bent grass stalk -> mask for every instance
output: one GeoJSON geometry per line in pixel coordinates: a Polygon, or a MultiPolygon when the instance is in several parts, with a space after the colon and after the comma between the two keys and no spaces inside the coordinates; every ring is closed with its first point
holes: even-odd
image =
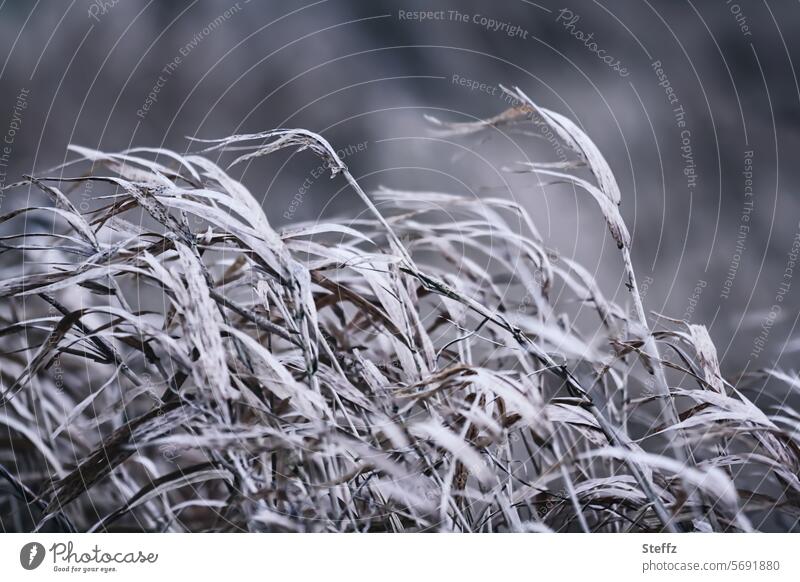
{"type": "MultiPolygon", "coordinates": [[[[10,483],[11,505],[24,514],[27,529],[185,531],[749,531],[800,512],[798,413],[785,403],[771,417],[724,380],[710,337],[704,327],[650,329],[636,282],[627,228],[617,207],[623,199],[608,163],[585,133],[568,118],[536,105],[515,87],[515,107],[480,122],[449,123],[430,118],[439,135],[462,136],[524,124],[546,124],[576,158],[567,162],[522,164],[523,169],[587,191],[599,207],[619,248],[634,307],[634,316],[605,296],[588,270],[568,259],[555,266],[525,206],[502,198],[468,199],[457,194],[383,189],[367,195],[325,138],[307,130],[283,129],[207,141],[201,154],[183,155],[165,149],[137,148],[113,154],[71,146],[78,158],[42,177],[30,177],[3,190],[39,189],[50,202],[0,215],[11,232],[0,241],[3,260],[0,281],[0,422],[14,439],[14,468],[0,464],[0,478],[10,483]],[[298,224],[278,232],[244,184],[229,174],[233,167],[286,148],[310,150],[348,183],[371,213],[366,219],[298,224]],[[91,181],[97,208],[82,214],[70,200],[69,190],[91,181]],[[597,327],[580,330],[574,306],[596,310],[597,327]],[[240,152],[225,171],[202,153],[240,152]],[[659,343],[682,355],[681,365],[662,359],[659,343]],[[575,302],[549,298],[558,281],[575,302]],[[48,231],[19,225],[27,219],[52,222],[48,231]],[[656,394],[645,392],[647,370],[652,370],[656,394]],[[77,178],[63,175],[79,165],[88,167],[77,178]],[[508,214],[527,230],[513,231],[508,214]],[[662,424],[651,421],[652,403],[662,424]]],[[[738,379],[742,386],[771,379],[797,386],[794,375],[771,369],[738,379]]]]}

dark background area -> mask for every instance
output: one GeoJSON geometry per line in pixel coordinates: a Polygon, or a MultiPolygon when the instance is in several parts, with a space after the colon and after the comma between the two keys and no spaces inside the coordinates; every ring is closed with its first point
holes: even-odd
{"type": "MultiPolygon", "coordinates": [[[[499,170],[525,157],[555,161],[553,148],[542,139],[491,134],[457,140],[435,138],[423,114],[461,121],[497,114],[507,106],[499,92],[472,90],[454,81],[454,75],[493,87],[519,85],[535,102],[575,118],[605,153],[623,191],[622,212],[634,236],[633,255],[648,309],[709,326],[726,374],[767,366],[793,367],[800,344],[790,342],[797,321],[800,281],[785,269],[800,226],[800,202],[797,197],[800,94],[794,63],[799,60],[800,6],[797,2],[704,0],[528,2],[524,0],[408,2],[322,0],[317,2],[219,0],[190,2],[7,0],[0,2],[0,131],[11,140],[4,182],[63,163],[69,142],[106,150],[156,145],[184,152],[199,150],[185,136],[209,138],[281,127],[303,127],[322,133],[336,148],[345,150],[347,163],[368,190],[379,185],[513,197],[527,207],[551,247],[595,268],[602,286],[624,303],[616,250],[592,201],[562,187],[543,190],[532,175],[510,175],[499,170]],[[690,159],[673,108],[683,106],[696,179],[692,188],[684,171],[690,159]],[[627,77],[605,64],[575,32],[581,31],[628,70],[627,77]],[[754,343],[775,304],[780,306],[763,352],[753,357],[754,343]],[[745,212],[745,155],[752,150],[753,212],[745,212]],[[400,16],[414,10],[444,10],[444,19],[420,22],[400,16]],[[652,63],[659,61],[679,102],[671,104],[652,63]],[[507,25],[495,31],[480,23],[483,16],[507,25]],[[782,282],[791,285],[779,304],[776,298],[782,282]],[[564,9],[579,17],[568,29],[564,9]],[[158,95],[145,112],[148,96],[158,86],[158,95]],[[182,60],[166,74],[163,69],[178,56],[182,60]]],[[[276,225],[330,215],[358,216],[362,208],[341,182],[316,177],[299,199],[298,189],[320,163],[310,153],[261,158],[240,171],[276,225]]],[[[0,211],[25,203],[8,194],[0,200],[0,211]]]]}

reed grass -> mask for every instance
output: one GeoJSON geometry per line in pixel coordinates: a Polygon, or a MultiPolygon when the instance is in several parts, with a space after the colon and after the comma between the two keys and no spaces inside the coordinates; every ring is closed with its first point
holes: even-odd
{"type": "Polygon", "coordinates": [[[307,130],[283,129],[204,142],[196,155],[144,147],[111,154],[74,146],[72,162],[4,188],[10,192],[42,191],[50,204],[20,208],[0,216],[12,233],[0,238],[0,382],[1,392],[0,523],[6,531],[461,531],[797,531],[800,514],[800,414],[784,400],[764,411],[745,395],[769,381],[796,392],[800,381],[794,373],[771,369],[730,378],[721,369],[707,328],[663,317],[651,329],[634,270],[632,241],[619,209],[624,200],[610,167],[588,136],[569,118],[538,106],[518,88],[507,91],[519,105],[481,122],[450,123],[430,118],[436,132],[448,138],[528,126],[548,126],[574,156],[569,162],[516,164],[508,169],[585,191],[619,250],[620,273],[630,293],[620,305],[608,297],[588,269],[567,258],[554,258],[525,207],[509,199],[390,189],[365,193],[326,139],[307,130]],[[308,150],[356,192],[369,214],[357,220],[300,223],[277,231],[247,187],[232,176],[238,165],[286,148],[308,150]],[[93,209],[80,212],[73,198],[90,183],[93,209]],[[217,164],[228,152],[237,152],[227,169],[217,164]]]}

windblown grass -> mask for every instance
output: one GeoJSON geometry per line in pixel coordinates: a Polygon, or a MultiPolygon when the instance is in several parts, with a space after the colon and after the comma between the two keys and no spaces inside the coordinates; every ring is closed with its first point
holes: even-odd
{"type": "Polygon", "coordinates": [[[306,223],[276,232],[247,188],[208,157],[144,148],[109,154],[72,146],[76,159],[44,176],[30,177],[7,190],[40,189],[53,204],[5,213],[0,222],[19,226],[18,234],[2,237],[3,277],[0,282],[1,482],[0,522],[5,530],[284,531],[705,531],[796,530],[800,511],[800,415],[785,404],[763,411],[743,394],[746,384],[763,385],[767,376],[797,391],[798,377],[774,370],[726,381],[706,327],[661,318],[663,328],[650,329],[632,265],[630,236],[619,211],[621,193],[604,157],[575,123],[560,114],[538,107],[516,88],[519,105],[483,122],[454,124],[431,119],[442,136],[466,135],[507,126],[546,124],[574,154],[572,162],[515,165],[512,169],[584,190],[599,209],[620,252],[620,270],[631,293],[625,306],[609,300],[587,269],[566,258],[554,259],[524,207],[505,199],[383,189],[366,195],[324,138],[305,130],[277,130],[207,142],[205,153],[239,152],[231,167],[286,147],[305,149],[320,157],[360,195],[370,217],[335,223],[306,223]],[[89,183],[96,201],[92,211],[80,213],[71,198],[89,183]],[[596,323],[578,327],[592,311],[596,323]]]}

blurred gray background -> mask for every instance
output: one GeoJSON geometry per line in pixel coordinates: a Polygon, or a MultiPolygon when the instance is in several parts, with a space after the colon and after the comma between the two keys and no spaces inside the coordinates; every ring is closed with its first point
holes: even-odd
{"type": "MultiPolygon", "coordinates": [[[[0,177],[7,184],[26,172],[41,172],[65,160],[69,142],[111,151],[136,146],[162,146],[181,151],[198,150],[185,136],[208,138],[280,127],[304,127],[321,133],[340,150],[367,190],[379,185],[511,197],[526,205],[551,247],[596,268],[603,288],[624,302],[616,250],[591,200],[560,187],[542,191],[532,175],[508,175],[499,169],[525,157],[553,162],[559,155],[544,139],[494,133],[457,140],[433,139],[424,114],[458,122],[497,114],[507,106],[496,87],[518,85],[537,103],[576,118],[605,154],[623,189],[622,213],[634,235],[633,254],[648,310],[709,325],[726,373],[777,365],[793,369],[800,344],[792,342],[800,301],[800,274],[792,262],[800,230],[800,201],[797,196],[800,96],[794,63],[800,61],[800,3],[792,1],[660,0],[590,1],[464,0],[445,2],[322,0],[315,2],[266,1],[0,0],[0,132],[4,133],[0,177]],[[436,12],[422,21],[412,14],[420,10],[436,12]]],[[[239,171],[276,225],[330,215],[358,216],[363,209],[341,182],[316,177],[319,160],[289,152],[254,163],[239,171]]],[[[0,199],[0,212],[22,203],[9,193],[0,199]]]]}

